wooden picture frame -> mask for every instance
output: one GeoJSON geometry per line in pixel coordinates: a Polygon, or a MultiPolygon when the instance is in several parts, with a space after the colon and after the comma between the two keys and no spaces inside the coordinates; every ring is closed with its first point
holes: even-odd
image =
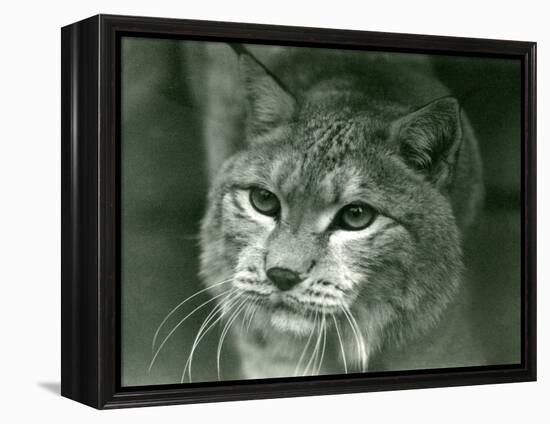
{"type": "Polygon", "coordinates": [[[374,391],[530,381],[536,381],[536,43],[509,41],[279,26],[104,15],[98,15],[62,28],[62,176],[62,395],[99,409],[127,407],[374,391]],[[513,59],[520,62],[521,70],[521,317],[521,361],[517,364],[327,375],[322,376],[121,387],[120,306],[120,83],[120,41],[127,36],[172,39],[362,50],[513,59]]]}

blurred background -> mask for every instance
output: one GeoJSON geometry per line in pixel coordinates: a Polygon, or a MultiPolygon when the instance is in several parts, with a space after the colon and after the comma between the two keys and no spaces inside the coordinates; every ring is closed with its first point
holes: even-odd
{"type": "MultiPolygon", "coordinates": [[[[182,300],[202,288],[198,276],[198,233],[208,187],[205,150],[201,141],[201,114],[193,94],[201,91],[186,70],[193,64],[186,63],[186,41],[127,37],[122,40],[121,113],[122,136],[121,223],[121,311],[122,385],[127,386],[179,383],[191,342],[210,309],[205,307],[179,327],[165,344],[150,372],[148,367],[153,355],[151,345],[154,333],[166,314],[182,300]]],[[[466,244],[466,263],[475,291],[470,307],[479,335],[478,339],[492,364],[517,363],[520,359],[520,112],[520,62],[504,59],[497,59],[433,56],[435,69],[439,77],[459,99],[477,134],[483,158],[487,196],[484,210],[475,232],[476,236],[466,244]]],[[[193,371],[194,381],[216,380],[215,351],[219,333],[214,329],[203,341],[195,355],[193,371]]],[[[159,337],[160,343],[181,318],[209,297],[201,294],[168,320],[159,337]]],[[[230,378],[237,362],[229,343],[225,343],[222,367],[224,377],[230,378]]]]}

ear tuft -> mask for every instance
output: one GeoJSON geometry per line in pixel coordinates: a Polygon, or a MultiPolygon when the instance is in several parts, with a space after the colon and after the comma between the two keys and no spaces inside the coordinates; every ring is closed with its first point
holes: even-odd
{"type": "Polygon", "coordinates": [[[399,144],[399,153],[409,166],[425,175],[439,186],[444,185],[452,179],[452,173],[462,141],[462,132],[460,116],[460,107],[458,101],[452,97],[446,97],[435,101],[397,120],[392,124],[391,132],[399,144]]]}
{"type": "Polygon", "coordinates": [[[239,58],[239,65],[248,104],[249,126],[253,133],[259,134],[291,120],[294,114],[296,103],[294,98],[271,73],[250,54],[241,54],[239,58]]]}

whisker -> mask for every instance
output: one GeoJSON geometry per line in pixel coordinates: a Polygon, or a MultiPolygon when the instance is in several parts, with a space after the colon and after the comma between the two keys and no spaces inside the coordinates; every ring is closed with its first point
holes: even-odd
{"type": "Polygon", "coordinates": [[[364,340],[360,331],[359,327],[355,318],[349,309],[344,305],[340,305],[342,306],[342,310],[347,319],[354,334],[356,341],[359,355],[361,363],[361,367],[362,371],[366,371],[366,361],[367,361],[365,348],[364,344],[364,340]]]}
{"type": "MultiPolygon", "coordinates": [[[[218,304],[209,314],[203,322],[201,326],[197,332],[193,341],[192,346],[189,352],[182,374],[180,382],[183,383],[185,379],[185,375],[193,359],[195,350],[202,339],[208,332],[218,321],[223,316],[222,309],[223,308],[221,304],[218,304]],[[212,321],[213,319],[214,323],[210,326],[209,325],[212,321]],[[205,330],[208,325],[208,327],[205,332],[205,330]],[[216,317],[217,313],[219,315],[216,317]]],[[[192,382],[191,373],[189,369],[189,382],[192,382]]]]}
{"type": "Polygon", "coordinates": [[[224,316],[223,308],[232,303],[237,301],[242,296],[238,293],[232,297],[234,292],[225,297],[210,313],[199,329],[196,335],[182,374],[181,383],[184,383],[186,370],[189,377],[189,382],[192,382],[192,364],[195,351],[202,340],[210,331],[213,328],[217,325],[224,316]],[[221,313],[216,317],[214,316],[218,313],[221,313]]]}
{"type": "Polygon", "coordinates": [[[249,331],[254,318],[260,306],[260,300],[258,299],[256,299],[253,304],[254,307],[252,312],[250,316],[250,318],[246,327],[246,333],[248,334],[249,331]]]}
{"type": "Polygon", "coordinates": [[[319,375],[322,365],[326,348],[326,335],[327,337],[326,328],[326,321],[325,314],[323,314],[322,324],[323,342],[321,353],[321,355],[316,371],[316,375],[319,375]]]}
{"type": "Polygon", "coordinates": [[[316,364],[318,361],[321,344],[322,336],[322,321],[320,321],[320,323],[318,331],[318,339],[316,343],[315,351],[313,356],[313,360],[311,364],[311,370],[310,375],[315,375],[315,372],[316,364]]]}
{"type": "MultiPolygon", "coordinates": [[[[318,330],[318,334],[316,343],[310,359],[307,364],[306,368],[304,370],[304,375],[306,375],[308,371],[310,366],[312,366],[311,376],[312,374],[313,376],[313,367],[315,363],[316,359],[318,355],[318,351],[320,347],[321,337],[321,327],[319,327],[318,330]]],[[[317,330],[317,325],[316,328],[317,330]]]]}
{"type": "Polygon", "coordinates": [[[181,320],[178,323],[169,333],[160,345],[154,355],[148,368],[148,372],[150,372],[159,354],[163,347],[175,331],[190,317],[199,310],[208,304],[220,297],[226,295],[230,292],[237,290],[235,289],[230,289],[217,295],[210,299],[204,302],[200,305],[194,309],[181,320]]]}
{"type": "Polygon", "coordinates": [[[232,281],[233,277],[222,281],[200,290],[182,301],[169,312],[162,321],[155,332],[152,343],[152,352],[154,352],[157,339],[160,331],[169,318],[182,306],[186,303],[194,298],[200,294],[210,289],[221,285],[226,284],[232,281]]]}
{"type": "Polygon", "coordinates": [[[335,327],[340,347],[343,361],[344,369],[346,374],[348,373],[346,357],[342,339],[339,328],[336,318],[333,313],[332,317],[335,327]]]}
{"type": "Polygon", "coordinates": [[[241,332],[244,332],[245,326],[253,308],[254,304],[253,302],[249,302],[245,309],[242,320],[241,321],[241,332]]]}
{"type": "MultiPolygon", "coordinates": [[[[296,366],[296,368],[294,374],[296,377],[298,374],[298,372],[306,353],[310,343],[312,339],[315,332],[316,327],[317,323],[317,312],[315,312],[314,323],[313,329],[312,330],[305,344],[304,348],[296,366]]],[[[308,313],[311,314],[311,312],[308,313]]]]}
{"type": "Polygon", "coordinates": [[[221,352],[223,347],[223,343],[226,336],[235,320],[237,319],[241,312],[244,308],[248,299],[245,298],[235,309],[234,313],[232,315],[228,320],[223,330],[218,343],[217,354],[217,366],[218,380],[221,380],[221,370],[220,366],[221,360],[221,352]]]}
{"type": "Polygon", "coordinates": [[[352,312],[348,308],[348,313],[353,322],[361,340],[362,353],[362,357],[361,368],[363,372],[365,372],[367,367],[368,357],[365,346],[365,342],[363,336],[363,335],[357,322],[355,317],[352,312]]]}
{"type": "Polygon", "coordinates": [[[356,346],[358,354],[361,358],[361,345],[359,339],[359,337],[348,315],[346,310],[345,310],[342,305],[341,309],[353,333],[356,342],[356,346]]]}

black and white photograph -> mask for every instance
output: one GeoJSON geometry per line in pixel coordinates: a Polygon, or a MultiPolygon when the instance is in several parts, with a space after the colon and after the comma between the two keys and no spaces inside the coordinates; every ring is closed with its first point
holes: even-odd
{"type": "Polygon", "coordinates": [[[547,356],[550,310],[545,280],[550,275],[549,246],[549,127],[549,34],[544,4],[533,0],[498,4],[473,0],[450,3],[434,0],[363,2],[216,0],[187,1],[97,0],[90,2],[8,0],[3,5],[1,87],[2,120],[1,297],[0,314],[1,354],[0,423],[158,424],[346,424],[350,422],[453,424],[544,422],[550,383],[547,356]]]}
{"type": "Polygon", "coordinates": [[[521,364],[521,148],[521,65],[520,60],[375,51],[124,37],[121,41],[121,365],[123,386],[451,368],[521,364]]]}

